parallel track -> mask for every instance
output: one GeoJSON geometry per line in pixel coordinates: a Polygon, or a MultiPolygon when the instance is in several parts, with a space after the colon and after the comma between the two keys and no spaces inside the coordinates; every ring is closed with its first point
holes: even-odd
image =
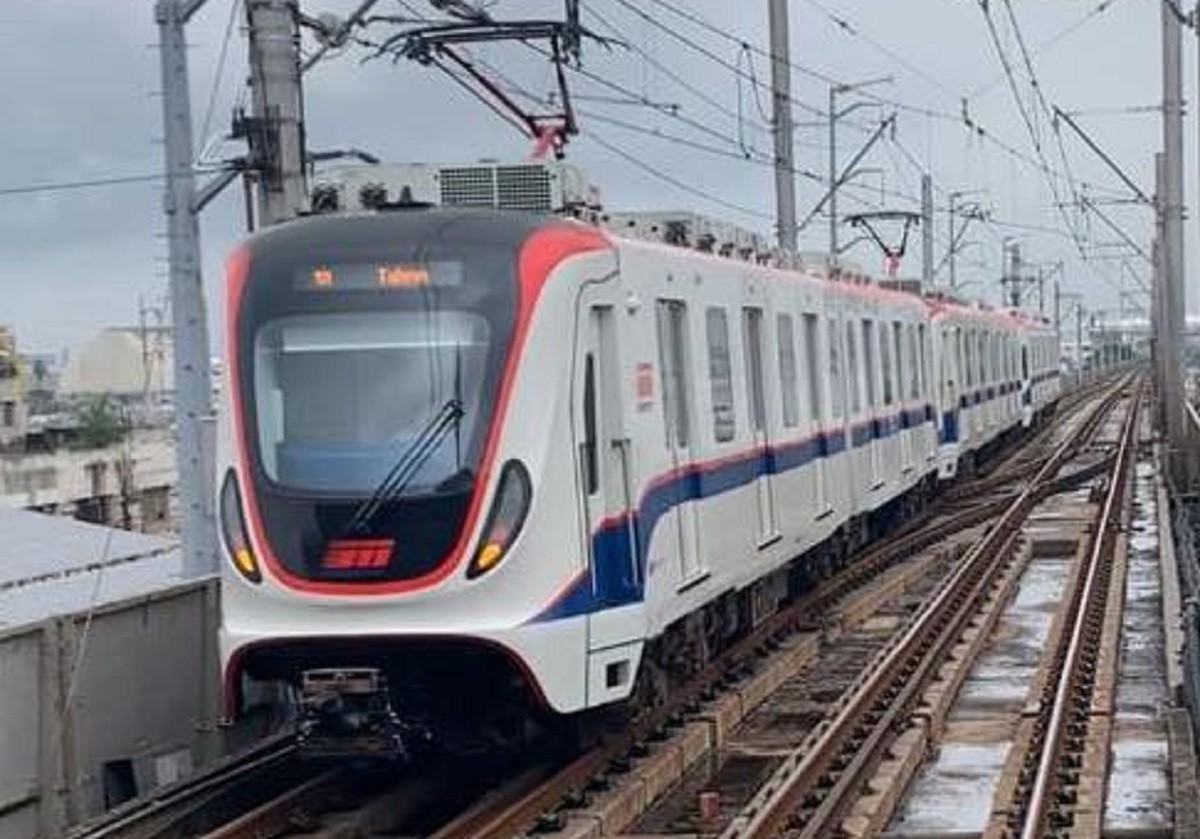
{"type": "MultiPolygon", "coordinates": [[[[567,798],[578,797],[613,765],[627,762],[629,753],[672,718],[679,716],[702,696],[712,697],[720,683],[762,653],[764,647],[811,623],[811,616],[822,612],[887,569],[957,533],[998,518],[1003,526],[992,529],[1013,536],[1015,523],[1005,525],[1003,515],[1014,506],[1010,495],[993,495],[999,484],[984,478],[967,497],[976,503],[945,515],[932,515],[910,525],[777,615],[713,662],[704,672],[675,695],[669,705],[632,727],[628,733],[574,761],[549,779],[482,803],[435,835],[439,839],[505,839],[520,834],[542,819],[549,828],[556,822],[544,816],[567,798]]],[[[1040,477],[1017,499],[1023,511],[1053,489],[1058,470],[1098,428],[1108,408],[1114,404],[1121,388],[1112,388],[1101,406],[1091,413],[1078,430],[1059,444],[1047,462],[1043,451],[1040,477]]],[[[1034,461],[1054,432],[1047,430],[1021,449],[1034,461]]],[[[1007,484],[1021,479],[1016,469],[1007,476],[1007,484]]],[[[1010,459],[998,469],[1013,468],[1010,459]]]]}
{"type": "MultiPolygon", "coordinates": [[[[1043,464],[1034,483],[1014,503],[1003,487],[1023,479],[1053,441],[1054,426],[1043,430],[1014,453],[997,462],[991,473],[968,482],[943,506],[909,524],[743,638],[672,695],[669,705],[646,714],[622,732],[563,765],[534,765],[464,809],[432,833],[425,828],[418,832],[441,839],[507,839],[547,820],[547,814],[625,764],[649,742],[675,726],[685,714],[732,682],[792,633],[812,627],[812,619],[889,568],[959,532],[999,519],[1002,524],[991,531],[1012,534],[1006,511],[1048,491],[1050,467],[1075,451],[1099,423],[1098,410],[1079,432],[1058,445],[1050,461],[1043,464]]],[[[431,778],[400,777],[381,785],[383,792],[344,795],[346,785],[340,771],[303,770],[291,743],[281,738],[75,829],[71,839],[123,839],[193,835],[219,839],[279,837],[300,818],[319,823],[321,810],[329,806],[369,809],[405,799],[405,811],[442,808],[431,778]],[[260,785],[265,791],[284,772],[295,773],[295,784],[272,791],[239,808],[226,802],[240,790],[260,785]]],[[[1079,392],[1078,403],[1096,394],[1093,389],[1079,392]]],[[[943,589],[938,602],[951,597],[943,589]]]]}
{"type": "MultiPolygon", "coordinates": [[[[1130,385],[1128,379],[1112,390],[1070,437],[1062,442],[981,539],[965,555],[958,566],[906,630],[872,666],[832,718],[787,759],[786,763],[724,832],[725,839],[757,839],[781,834],[807,839],[833,834],[847,807],[862,786],[878,754],[972,618],[985,593],[1005,569],[1021,525],[1034,508],[1054,487],[1059,471],[1072,458],[1083,441],[1091,438],[1130,385]]],[[[1136,412],[1131,406],[1129,423],[1136,412]]]]}

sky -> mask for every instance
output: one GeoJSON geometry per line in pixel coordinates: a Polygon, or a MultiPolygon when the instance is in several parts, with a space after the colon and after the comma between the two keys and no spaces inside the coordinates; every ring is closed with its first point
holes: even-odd
{"type": "MultiPolygon", "coordinates": [[[[1160,5],[1143,0],[990,0],[989,13],[1014,82],[1007,84],[982,5],[976,0],[792,0],[789,5],[795,116],[799,215],[806,217],[826,189],[829,82],[854,83],[891,75],[892,80],[841,96],[839,106],[864,102],[838,124],[839,161],[846,163],[878,122],[895,111],[898,126],[863,159],[864,171],[841,197],[841,210],[915,209],[922,169],[935,179],[936,263],[947,253],[949,192],[967,189],[995,223],[972,223],[957,261],[963,292],[998,302],[1002,240],[1015,235],[1027,263],[1063,262],[1063,290],[1111,318],[1140,303],[1135,284],[1149,281],[1148,265],[1093,213],[1069,205],[1086,196],[1148,253],[1154,220],[1148,208],[1128,203],[1131,191],[1065,127],[1057,135],[1045,108],[1057,105],[1072,114],[1146,193],[1153,193],[1153,154],[1161,145],[1160,5]],[[1035,89],[1011,22],[1014,16],[1034,69],[1035,89]],[[964,108],[983,136],[962,123],[964,108]],[[1056,174],[1044,174],[1036,148],[1056,174]]],[[[105,325],[137,323],[140,305],[161,308],[167,293],[160,183],[150,180],[114,186],[28,191],[24,188],[157,173],[162,169],[161,118],[153,2],[146,0],[5,0],[6,25],[0,33],[0,114],[0,254],[0,323],[15,327],[23,351],[52,352],[77,346],[105,325]]],[[[581,0],[584,24],[611,41],[584,43],[581,74],[571,74],[582,130],[566,153],[599,186],[607,209],[689,209],[771,233],[775,206],[770,156],[766,0],[581,0]]],[[[531,144],[437,70],[406,61],[368,60],[369,49],[356,45],[322,61],[304,78],[310,149],[361,147],[392,163],[526,159],[531,144]]],[[[189,26],[193,109],[200,163],[235,157],[244,149],[226,139],[232,107],[244,100],[246,36],[235,0],[208,0],[189,26]]],[[[212,333],[218,334],[220,272],[225,255],[245,233],[241,189],[231,187],[206,210],[202,219],[204,271],[212,333]]],[[[543,97],[553,86],[546,62],[517,44],[474,49],[473,58],[499,71],[504,84],[543,97]]],[[[497,18],[562,17],[561,0],[493,0],[486,7],[497,18]]],[[[1187,204],[1196,207],[1197,141],[1189,116],[1185,150],[1187,204]]],[[[819,214],[800,234],[804,251],[828,247],[828,221],[819,214]]],[[[1185,99],[1196,99],[1196,38],[1185,32],[1185,99]]],[[[302,0],[305,14],[348,14],[358,0],[302,0]]],[[[862,242],[846,256],[879,274],[883,260],[862,242]]],[[[1189,260],[1198,256],[1199,213],[1192,210],[1187,229],[1189,260]]],[[[920,274],[920,245],[913,242],[901,273],[920,274]]],[[[409,16],[403,0],[378,0],[381,13],[409,16]]],[[[395,30],[377,23],[359,35],[372,42],[395,30]]],[[[407,0],[409,10],[436,15],[422,0],[407,0]]],[[[1200,302],[1194,280],[1188,297],[1200,302]]]]}

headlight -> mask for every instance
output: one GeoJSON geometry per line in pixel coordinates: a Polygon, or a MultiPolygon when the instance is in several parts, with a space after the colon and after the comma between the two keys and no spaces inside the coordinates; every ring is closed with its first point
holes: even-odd
{"type": "Polygon", "coordinates": [[[231,468],[227,473],[223,482],[219,499],[219,513],[220,525],[225,545],[234,566],[243,577],[253,583],[261,582],[262,576],[249,541],[242,513],[241,499],[235,474],[231,468]]]}
{"type": "Polygon", "coordinates": [[[476,553],[467,571],[467,579],[474,579],[497,567],[520,532],[531,502],[531,482],[526,468],[517,460],[510,460],[503,467],[492,506],[476,553]]]}

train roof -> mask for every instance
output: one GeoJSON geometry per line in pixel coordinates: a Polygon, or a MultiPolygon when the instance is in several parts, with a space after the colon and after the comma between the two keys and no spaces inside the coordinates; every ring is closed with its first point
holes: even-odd
{"type": "Polygon", "coordinates": [[[932,318],[953,314],[986,320],[1012,328],[1052,330],[1050,324],[1041,317],[1013,309],[997,308],[936,292],[921,294],[901,286],[889,287],[855,271],[850,281],[832,277],[824,266],[801,265],[796,267],[774,265],[764,262],[760,253],[754,260],[710,252],[693,247],[624,234],[620,229],[607,228],[552,214],[488,208],[414,205],[389,205],[372,210],[314,214],[276,225],[254,234],[248,243],[252,249],[258,246],[305,246],[331,233],[347,240],[368,242],[397,231],[425,231],[442,238],[450,226],[461,225],[464,232],[476,239],[517,247],[539,229],[579,227],[598,232],[615,248],[633,250],[713,266],[747,272],[771,282],[803,282],[828,291],[833,286],[842,294],[929,313],[932,318]]]}

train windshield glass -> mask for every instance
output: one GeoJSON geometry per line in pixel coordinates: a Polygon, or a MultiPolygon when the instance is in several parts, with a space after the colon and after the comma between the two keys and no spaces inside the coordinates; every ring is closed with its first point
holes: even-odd
{"type": "Polygon", "coordinates": [[[432,310],[338,312],[290,315],[271,320],[258,329],[254,343],[255,393],[258,410],[258,431],[263,470],[272,481],[289,488],[366,495],[375,489],[398,461],[420,455],[419,464],[401,495],[419,495],[460,489],[471,480],[472,451],[476,451],[486,425],[481,406],[487,386],[491,332],[488,321],[478,313],[437,308],[432,310]],[[443,426],[434,443],[421,443],[451,399],[462,405],[461,419],[443,426]]]}

